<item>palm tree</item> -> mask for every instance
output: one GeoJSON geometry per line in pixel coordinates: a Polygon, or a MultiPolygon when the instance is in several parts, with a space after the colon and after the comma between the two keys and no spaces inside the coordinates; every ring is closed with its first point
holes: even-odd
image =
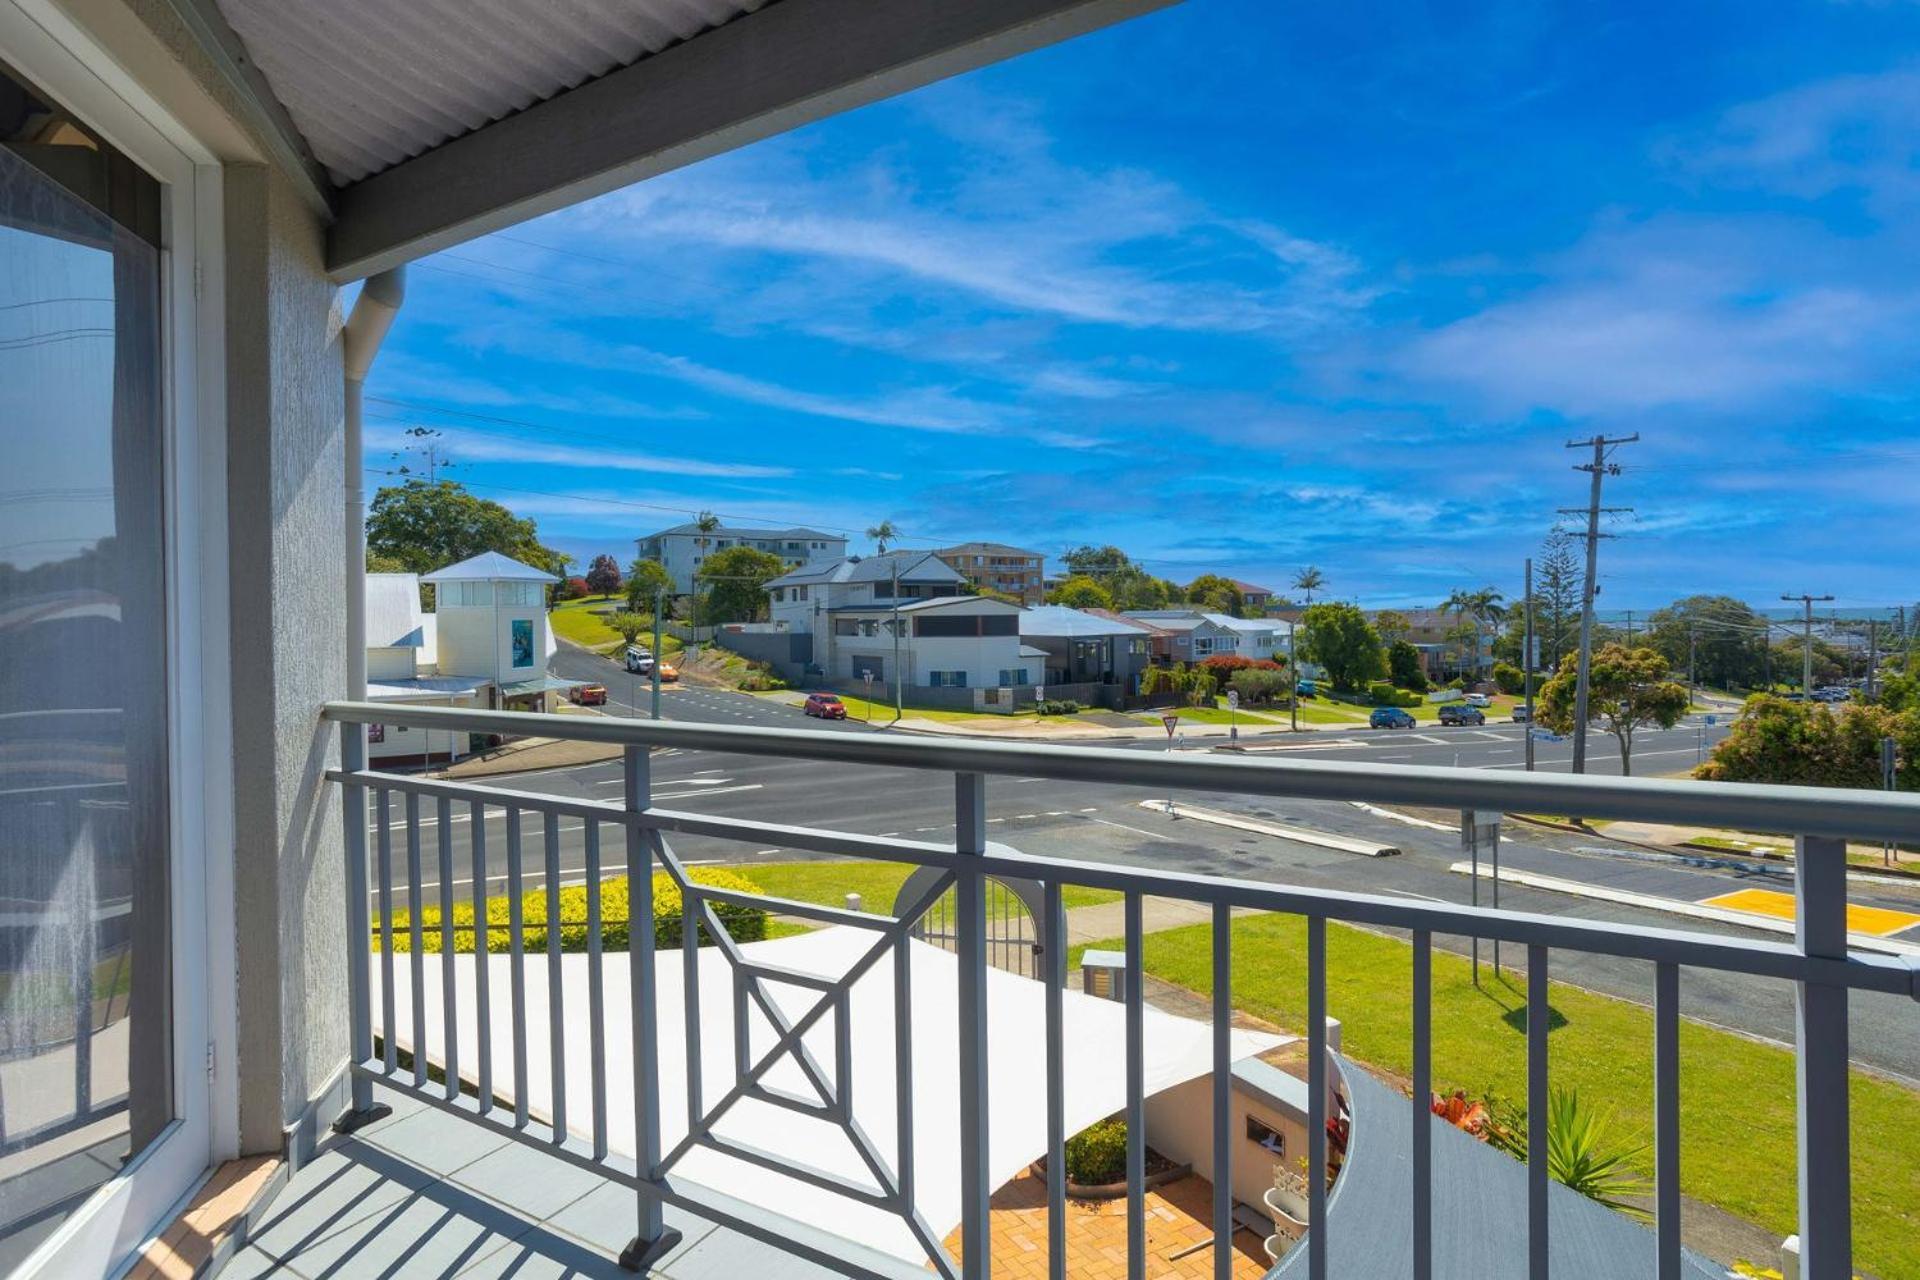
{"type": "Polygon", "coordinates": [[[890,520],[883,519],[880,523],[866,530],[866,536],[875,542],[878,553],[884,555],[887,550],[887,544],[898,537],[897,530],[890,520]]]}
{"type": "Polygon", "coordinates": [[[1440,606],[1441,610],[1473,623],[1473,672],[1477,674],[1480,651],[1481,626],[1499,622],[1507,613],[1504,595],[1494,587],[1488,586],[1475,590],[1456,588],[1440,606]]]}
{"type": "Polygon", "coordinates": [[[1292,584],[1293,589],[1305,593],[1307,605],[1312,605],[1313,593],[1323,588],[1325,583],[1324,573],[1317,567],[1309,565],[1301,569],[1296,575],[1292,584]]]}

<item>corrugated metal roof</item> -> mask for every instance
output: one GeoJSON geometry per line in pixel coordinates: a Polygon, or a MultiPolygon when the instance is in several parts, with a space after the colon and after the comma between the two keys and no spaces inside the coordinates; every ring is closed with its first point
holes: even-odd
{"type": "Polygon", "coordinates": [[[368,573],[365,582],[365,634],[368,647],[422,647],[426,643],[419,597],[418,575],[410,573],[368,573]]]}
{"type": "Polygon", "coordinates": [[[853,557],[808,563],[768,582],[768,587],[822,583],[872,582],[891,581],[896,564],[902,583],[945,583],[963,581],[962,576],[931,552],[903,551],[865,557],[853,557]]]}
{"type": "Polygon", "coordinates": [[[449,140],[764,6],[765,0],[489,0],[217,0],[218,6],[320,163],[344,186],[449,140]]]}
{"type": "Polygon", "coordinates": [[[1061,606],[1040,606],[1025,610],[1021,615],[1020,632],[1023,637],[1033,636],[1062,638],[1139,637],[1143,630],[1135,624],[1061,606]]]}
{"type": "Polygon", "coordinates": [[[488,551],[422,576],[421,580],[430,583],[470,580],[558,582],[556,576],[496,552],[488,551]]]}

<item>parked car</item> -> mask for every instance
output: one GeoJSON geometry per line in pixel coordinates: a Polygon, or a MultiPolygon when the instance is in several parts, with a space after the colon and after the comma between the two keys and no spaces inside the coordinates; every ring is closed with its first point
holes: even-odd
{"type": "Polygon", "coordinates": [[[1479,726],[1485,724],[1485,713],[1478,706],[1459,704],[1446,704],[1440,708],[1438,716],[1440,725],[1467,726],[1479,726]]]}
{"type": "Polygon", "coordinates": [[[1525,704],[1514,706],[1511,713],[1511,720],[1515,723],[1528,723],[1531,719],[1531,711],[1525,704]]]}
{"type": "Polygon", "coordinates": [[[663,682],[675,682],[678,678],[677,668],[671,664],[663,661],[659,663],[659,679],[663,682]]]}
{"type": "Polygon", "coordinates": [[[1417,725],[1415,718],[1405,709],[1394,707],[1383,707],[1372,710],[1369,719],[1370,728],[1384,729],[1413,728],[1417,725]]]}
{"type": "Polygon", "coordinates": [[[607,702],[608,692],[605,686],[597,684],[576,685],[567,690],[567,698],[576,705],[589,706],[603,705],[607,702]]]}
{"type": "Polygon", "coordinates": [[[1492,706],[1492,697],[1483,693],[1466,693],[1463,700],[1465,704],[1474,707],[1485,708],[1492,706]]]}
{"type": "Polygon", "coordinates": [[[808,695],[803,707],[803,714],[824,719],[847,719],[847,708],[837,696],[829,693],[813,693],[808,695]]]}
{"type": "Polygon", "coordinates": [[[654,659],[650,651],[645,646],[630,646],[625,650],[623,664],[626,671],[636,674],[648,674],[651,670],[654,659]]]}

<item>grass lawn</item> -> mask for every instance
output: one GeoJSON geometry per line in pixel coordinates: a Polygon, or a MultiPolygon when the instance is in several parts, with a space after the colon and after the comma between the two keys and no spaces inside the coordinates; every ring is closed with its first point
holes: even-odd
{"type": "MultiPolygon", "coordinates": [[[[877,698],[871,702],[857,695],[841,693],[837,695],[847,708],[849,718],[877,723],[889,723],[895,719],[895,708],[891,701],[877,698]]],[[[1019,718],[987,713],[979,713],[915,707],[910,703],[904,707],[904,718],[933,720],[947,722],[987,722],[1000,723],[1019,718]]]]}
{"type": "MultiPolygon", "coordinates": [[[[604,598],[594,596],[564,602],[553,608],[549,615],[550,623],[556,635],[602,654],[616,653],[624,643],[619,633],[606,625],[604,614],[625,610],[625,602],[618,597],[604,598]]],[[[661,649],[669,658],[683,648],[679,639],[663,634],[661,649]]],[[[640,638],[651,648],[653,643],[649,634],[640,638]]]]}
{"type": "MultiPolygon", "coordinates": [[[[1219,707],[1183,707],[1166,709],[1176,711],[1181,722],[1225,726],[1235,723],[1250,725],[1267,725],[1288,723],[1283,713],[1239,711],[1236,716],[1223,706],[1219,707]]],[[[1158,725],[1163,711],[1157,710],[1140,716],[1144,721],[1158,725]]]]}
{"type": "MultiPolygon", "coordinates": [[[[889,912],[900,887],[915,868],[909,864],[856,860],[745,864],[726,868],[749,880],[770,895],[837,907],[844,906],[846,893],[860,893],[866,911],[889,912]]],[[[1067,909],[1121,900],[1122,895],[1115,891],[1066,885],[1061,894],[1067,909]]]]}
{"type": "MultiPolygon", "coordinates": [[[[1682,1183],[1686,1193],[1784,1236],[1796,1230],[1794,1059],[1790,1052],[1691,1022],[1682,1021],[1682,1183]]],[[[1920,1275],[1920,1093],[1855,1072],[1851,1082],[1855,1263],[1883,1277],[1920,1275]]],[[[1614,1110],[1614,1136],[1626,1145],[1650,1143],[1652,1135],[1652,1014],[1647,1008],[1554,983],[1550,1052],[1553,1079],[1614,1110]]],[[[1496,980],[1483,968],[1483,990],[1474,990],[1467,959],[1436,950],[1433,955],[1433,1076],[1436,1089],[1525,1101],[1525,996],[1518,982],[1496,980]]],[[[1411,947],[1398,940],[1330,923],[1328,933],[1329,1011],[1343,1022],[1343,1043],[1349,1055],[1404,1079],[1411,1071],[1411,947]]],[[[1299,916],[1258,915],[1234,921],[1235,1004],[1243,1010],[1299,1031],[1305,1026],[1305,923],[1299,916]]],[[[1156,976],[1205,994],[1211,990],[1211,926],[1199,925],[1152,933],[1144,939],[1146,968],[1156,976]]],[[[1650,1147],[1634,1163],[1650,1179],[1650,1147]]],[[[1089,945],[1118,948],[1118,940],[1089,945]]]]}

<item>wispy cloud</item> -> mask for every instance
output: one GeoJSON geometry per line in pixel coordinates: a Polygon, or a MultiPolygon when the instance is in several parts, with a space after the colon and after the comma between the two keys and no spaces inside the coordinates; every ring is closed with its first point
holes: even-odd
{"type": "MultiPolygon", "coordinates": [[[[720,462],[627,451],[613,447],[585,446],[539,439],[536,434],[517,438],[483,433],[454,424],[434,424],[454,439],[452,451],[458,462],[508,462],[599,471],[612,470],[695,477],[739,479],[788,477],[794,474],[793,468],[752,463],[720,462]]],[[[383,426],[367,431],[368,452],[404,449],[413,441],[396,429],[383,426]]]]}

